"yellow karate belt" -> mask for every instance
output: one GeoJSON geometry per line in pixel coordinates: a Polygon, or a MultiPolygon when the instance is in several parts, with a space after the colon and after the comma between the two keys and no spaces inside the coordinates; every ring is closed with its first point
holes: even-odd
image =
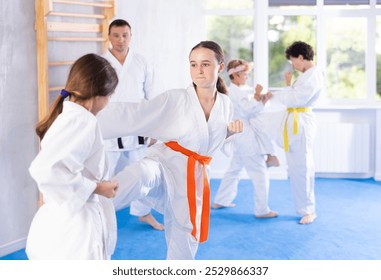
{"type": "Polygon", "coordinates": [[[287,108],[288,115],[287,116],[284,126],[284,148],[285,152],[288,152],[289,150],[288,134],[287,127],[287,123],[290,113],[293,113],[293,133],[295,136],[298,132],[298,113],[303,113],[311,111],[311,107],[300,107],[298,108],[287,108]]]}
{"type": "Polygon", "coordinates": [[[192,233],[192,237],[193,235],[197,241],[196,211],[197,213],[196,200],[196,194],[195,171],[195,167],[197,160],[204,168],[204,183],[203,194],[202,201],[203,199],[202,209],[200,231],[199,243],[206,241],[208,237],[208,233],[210,214],[210,190],[209,183],[205,166],[209,164],[212,159],[212,157],[200,155],[183,147],[174,141],[171,141],[164,144],[175,151],[182,153],[188,157],[187,168],[187,191],[188,203],[190,215],[190,219],[193,226],[192,233]]]}

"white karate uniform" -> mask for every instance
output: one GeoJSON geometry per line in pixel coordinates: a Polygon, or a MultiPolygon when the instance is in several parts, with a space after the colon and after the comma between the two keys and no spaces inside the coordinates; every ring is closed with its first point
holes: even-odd
{"type": "Polygon", "coordinates": [[[80,105],[65,100],[62,112],[47,131],[41,143],[41,149],[29,168],[30,174],[37,183],[39,190],[43,196],[43,204],[38,210],[34,217],[30,228],[26,246],[26,252],[29,259],[108,259],[113,254],[116,241],[116,226],[115,211],[111,199],[95,194],[96,183],[108,178],[108,168],[103,143],[103,139],[95,116],[80,105]]]}
{"type": "MultiPolygon", "coordinates": [[[[154,74],[153,69],[143,56],[135,52],[130,47],[124,63],[122,65],[108,49],[102,56],[107,59],[114,68],[118,74],[119,82],[114,94],[112,96],[110,102],[138,102],[143,99],[150,99],[155,96],[154,83],[154,74]]],[[[137,135],[135,136],[126,136],[121,139],[124,148],[119,148],[117,138],[113,139],[105,140],[105,144],[107,152],[110,168],[110,176],[112,177],[126,166],[143,158],[146,152],[147,143],[139,144],[137,135]]],[[[150,213],[151,209],[138,200],[131,203],[130,214],[137,216],[143,216],[150,213]]],[[[150,141],[147,138],[145,142],[150,141]]]]}
{"type": "MultiPolygon", "coordinates": [[[[311,110],[308,112],[301,112],[297,113],[298,127],[298,134],[293,134],[294,120],[294,114],[286,111],[283,123],[287,120],[287,129],[289,148],[289,152],[286,152],[286,156],[288,165],[288,170],[293,196],[295,207],[298,214],[303,215],[315,213],[315,197],[314,190],[315,172],[313,154],[313,149],[316,132],[315,113],[311,110]]],[[[302,108],[314,106],[318,100],[324,89],[324,78],[321,70],[318,66],[314,66],[300,74],[292,86],[283,88],[278,91],[273,92],[273,101],[282,103],[289,108],[302,108]]],[[[283,142],[279,143],[283,146],[283,142]]]]}
{"type": "MultiPolygon", "coordinates": [[[[148,194],[146,200],[158,211],[164,213],[164,221],[167,246],[167,259],[194,259],[198,246],[197,240],[191,235],[192,227],[189,211],[187,192],[187,165],[188,157],[167,147],[164,143],[170,141],[176,141],[182,146],[201,155],[210,156],[218,149],[224,145],[223,151],[228,151],[232,137],[227,138],[227,127],[232,118],[233,109],[229,98],[225,95],[218,93],[208,121],[206,119],[194,88],[191,86],[186,89],[171,90],[163,93],[149,101],[143,100],[138,106],[130,103],[112,103],[97,116],[103,133],[106,138],[118,135],[141,134],[163,141],[149,148],[146,156],[142,161],[128,166],[115,177],[120,183],[120,190],[115,198],[120,206],[127,207],[128,203],[124,196],[135,185],[144,185],[148,194]]],[[[204,167],[197,162],[195,170],[197,216],[196,214],[197,237],[199,234],[202,198],[204,167]]]]}
{"type": "MultiPolygon", "coordinates": [[[[253,97],[253,91],[249,94],[247,90],[232,83],[229,88],[229,96],[233,104],[234,110],[234,119],[239,119],[243,121],[244,127],[243,132],[234,136],[234,147],[233,154],[230,165],[225,173],[215,197],[214,203],[224,206],[228,206],[232,203],[236,196],[241,170],[245,168],[252,182],[254,189],[254,211],[255,215],[264,215],[269,213],[270,209],[268,205],[269,183],[269,175],[265,155],[271,153],[273,149],[271,140],[263,131],[264,128],[252,125],[253,120],[257,117],[264,108],[263,103],[256,101],[253,97]]],[[[263,121],[256,123],[266,125],[263,121]]]]}

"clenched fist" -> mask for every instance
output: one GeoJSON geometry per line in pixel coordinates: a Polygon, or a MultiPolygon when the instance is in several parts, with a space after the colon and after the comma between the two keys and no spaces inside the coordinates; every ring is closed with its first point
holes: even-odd
{"type": "Polygon", "coordinates": [[[237,133],[241,133],[243,130],[243,122],[240,120],[236,120],[229,123],[227,130],[227,137],[229,137],[234,134],[237,133]]]}
{"type": "Polygon", "coordinates": [[[94,192],[97,194],[104,196],[108,198],[112,198],[115,197],[117,189],[118,189],[119,185],[119,183],[115,181],[104,181],[97,183],[97,184],[96,188],[94,192]]]}

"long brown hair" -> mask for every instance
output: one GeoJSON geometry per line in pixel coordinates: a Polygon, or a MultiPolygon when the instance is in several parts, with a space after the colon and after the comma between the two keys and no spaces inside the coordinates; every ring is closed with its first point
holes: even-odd
{"type": "Polygon", "coordinates": [[[42,140],[45,134],[57,117],[58,115],[62,113],[64,100],[67,93],[70,97],[70,100],[74,101],[84,101],[96,96],[107,96],[113,93],[118,83],[118,78],[114,69],[108,61],[99,55],[93,54],[86,54],[75,61],[70,70],[65,88],[62,92],[64,94],[58,94],[51,106],[48,114],[36,125],[36,132],[40,139],[42,140]]]}
{"type": "MultiPolygon", "coordinates": [[[[205,48],[209,49],[213,51],[218,62],[220,64],[224,63],[224,53],[221,47],[216,42],[212,41],[202,41],[199,43],[191,49],[191,52],[198,48],[205,48]]],[[[226,85],[223,79],[219,76],[217,80],[217,85],[216,83],[217,91],[226,95],[228,92],[226,85]]]]}

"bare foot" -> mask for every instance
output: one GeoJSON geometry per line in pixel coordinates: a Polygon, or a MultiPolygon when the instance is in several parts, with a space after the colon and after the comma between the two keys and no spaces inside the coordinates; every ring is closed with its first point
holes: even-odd
{"type": "Polygon", "coordinates": [[[139,221],[149,224],[150,226],[156,230],[162,231],[163,229],[164,231],[164,226],[157,221],[153,216],[151,213],[148,214],[144,216],[141,216],[139,217],[139,221]]]}
{"type": "Polygon", "coordinates": [[[307,214],[303,216],[299,222],[299,224],[309,224],[313,222],[317,217],[318,216],[314,213],[310,214],[307,214]]]}
{"type": "Polygon", "coordinates": [[[277,167],[280,166],[280,163],[277,157],[273,155],[268,155],[266,162],[267,167],[271,167],[273,166],[277,167]]]}
{"type": "Polygon", "coordinates": [[[227,206],[225,206],[218,204],[214,203],[212,206],[213,210],[214,209],[229,208],[237,206],[235,204],[231,203],[227,206]]]}
{"type": "Polygon", "coordinates": [[[254,217],[259,218],[273,218],[278,217],[278,213],[274,211],[270,211],[270,212],[264,215],[257,215],[254,217]]]}

